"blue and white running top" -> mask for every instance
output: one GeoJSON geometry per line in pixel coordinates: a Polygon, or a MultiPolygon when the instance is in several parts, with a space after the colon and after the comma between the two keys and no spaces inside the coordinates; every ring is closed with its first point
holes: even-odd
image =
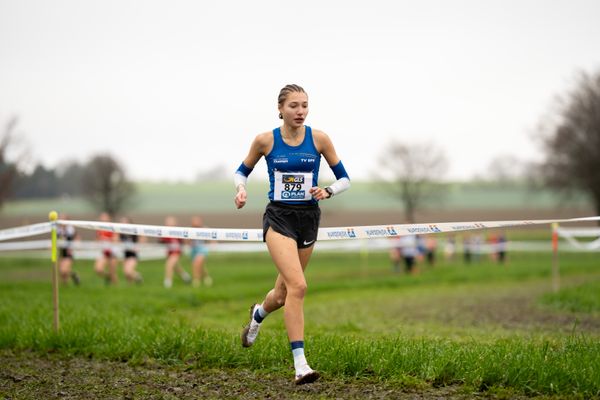
{"type": "Polygon", "coordinates": [[[314,144],[312,132],[310,126],[305,126],[305,136],[303,142],[297,146],[290,146],[284,142],[279,127],[273,130],[274,142],[272,150],[265,157],[267,163],[270,185],[269,200],[289,204],[317,204],[308,190],[312,187],[317,186],[321,154],[317,150],[314,144]]]}

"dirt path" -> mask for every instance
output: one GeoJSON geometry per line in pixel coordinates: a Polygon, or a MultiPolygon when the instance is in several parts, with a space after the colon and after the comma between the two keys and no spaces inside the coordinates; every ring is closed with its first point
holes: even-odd
{"type": "Polygon", "coordinates": [[[27,352],[15,353],[0,350],[0,399],[80,399],[84,398],[103,399],[186,399],[209,398],[272,399],[447,399],[493,398],[481,394],[467,393],[459,387],[413,389],[379,382],[334,380],[325,377],[311,385],[295,386],[291,381],[280,376],[241,370],[186,370],[180,367],[154,366],[131,366],[125,363],[61,357],[56,355],[40,355],[27,352]]]}

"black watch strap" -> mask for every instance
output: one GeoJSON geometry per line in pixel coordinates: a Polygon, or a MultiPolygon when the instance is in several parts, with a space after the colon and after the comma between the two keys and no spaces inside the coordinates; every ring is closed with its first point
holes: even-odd
{"type": "Polygon", "coordinates": [[[331,188],[330,187],[326,187],[325,190],[329,195],[328,198],[332,197],[333,196],[333,192],[331,188]]]}

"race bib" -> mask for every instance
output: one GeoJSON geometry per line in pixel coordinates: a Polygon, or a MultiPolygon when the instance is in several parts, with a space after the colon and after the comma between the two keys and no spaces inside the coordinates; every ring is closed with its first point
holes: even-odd
{"type": "Polygon", "coordinates": [[[288,172],[274,171],[274,201],[304,201],[311,200],[312,196],[309,191],[312,186],[313,172],[288,172]]]}

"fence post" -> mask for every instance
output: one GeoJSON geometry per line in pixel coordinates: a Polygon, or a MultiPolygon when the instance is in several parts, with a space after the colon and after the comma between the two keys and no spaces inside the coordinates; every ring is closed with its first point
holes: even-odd
{"type": "Polygon", "coordinates": [[[558,223],[552,223],[552,249],[553,253],[552,260],[552,284],[554,293],[558,292],[560,288],[559,262],[558,257],[558,223]]]}
{"type": "Polygon", "coordinates": [[[59,321],[59,309],[58,276],[58,268],[57,245],[57,235],[56,228],[58,216],[56,211],[51,211],[49,214],[49,218],[51,225],[51,259],[53,266],[52,283],[53,281],[53,302],[54,320],[53,318],[55,332],[58,333],[60,328],[59,321]]]}

